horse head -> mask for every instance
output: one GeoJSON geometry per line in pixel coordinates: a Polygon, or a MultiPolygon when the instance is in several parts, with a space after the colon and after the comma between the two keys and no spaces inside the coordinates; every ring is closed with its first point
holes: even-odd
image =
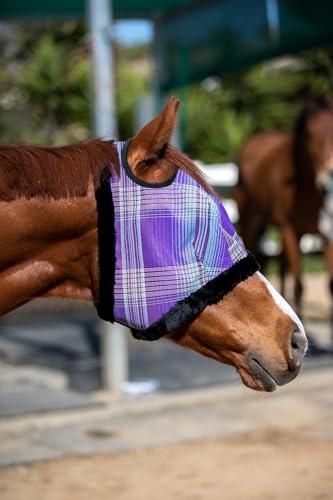
{"type": "Polygon", "coordinates": [[[163,111],[127,142],[94,140],[81,144],[55,148],[23,145],[0,146],[0,188],[2,243],[0,250],[1,274],[0,316],[36,298],[62,297],[94,301],[101,318],[127,324],[135,337],[151,340],[164,336],[173,342],[235,367],[246,385],[254,389],[270,391],[290,381],[298,374],[307,346],[307,341],[302,324],[290,307],[259,272],[257,262],[245,249],[218,198],[190,159],[170,144],[180,102],[172,97],[163,111]]]}
{"type": "MultiPolygon", "coordinates": [[[[236,368],[245,385],[256,390],[273,391],[277,385],[283,385],[294,379],[299,372],[307,346],[307,339],[301,322],[288,304],[258,270],[254,267],[248,272],[243,268],[248,257],[229,221],[226,238],[241,251],[241,256],[230,263],[229,268],[217,276],[212,275],[211,280],[194,293],[194,299],[185,299],[184,307],[177,308],[177,318],[182,317],[180,324],[171,321],[164,337],[182,346],[192,349],[215,360],[232,365],[236,368]],[[227,286],[223,293],[219,287],[227,286]],[[211,293],[214,297],[207,297],[211,293]]],[[[162,113],[140,130],[127,146],[125,158],[131,175],[138,183],[148,187],[172,185],[178,167],[184,167],[188,174],[204,187],[196,196],[200,196],[200,203],[207,205],[207,214],[214,212],[217,220],[224,217],[217,198],[205,184],[194,164],[184,155],[169,144],[175,125],[179,103],[177,99],[171,97],[162,113]]],[[[217,243],[209,250],[214,258],[221,250],[220,245],[225,245],[217,232],[211,239],[217,243]]],[[[158,238],[162,241],[165,236],[161,229],[158,238]]],[[[184,215],[189,209],[189,205],[184,206],[184,215]]],[[[185,201],[187,195],[185,189],[182,195],[185,201]]],[[[170,234],[169,239],[175,238],[175,234],[170,234]]],[[[168,279],[167,275],[160,279],[168,279]]]]}

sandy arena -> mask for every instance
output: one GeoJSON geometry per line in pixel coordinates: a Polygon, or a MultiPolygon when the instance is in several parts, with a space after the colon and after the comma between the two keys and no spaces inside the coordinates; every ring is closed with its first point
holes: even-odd
{"type": "Polygon", "coordinates": [[[1,487],[0,494],[2,500],[22,500],[37,498],[45,500],[106,500],[112,498],[119,500],[175,499],[184,500],[219,499],[228,500],[257,500],[280,499],[288,500],[333,499],[333,441],[328,441],[308,439],[282,432],[268,430],[241,437],[203,441],[115,455],[105,455],[81,458],[72,458],[46,463],[3,469],[0,474],[1,487]]]}
{"type": "Polygon", "coordinates": [[[190,391],[168,395],[157,395],[147,400],[131,401],[117,412],[117,404],[110,400],[101,408],[56,415],[35,415],[3,419],[0,428],[0,445],[3,452],[16,457],[16,462],[33,459],[32,451],[43,445],[46,451],[59,454],[60,459],[38,461],[29,465],[18,465],[0,468],[0,496],[1,500],[202,500],[302,500],[333,499],[333,379],[332,356],[319,359],[312,369],[304,370],[296,380],[271,394],[261,394],[244,388],[240,383],[197,391],[190,391]]]}

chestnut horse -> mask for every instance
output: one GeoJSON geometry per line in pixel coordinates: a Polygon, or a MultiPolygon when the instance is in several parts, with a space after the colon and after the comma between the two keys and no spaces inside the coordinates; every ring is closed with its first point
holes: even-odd
{"type": "MultiPolygon", "coordinates": [[[[101,172],[106,165],[117,165],[117,153],[113,142],[96,139],[80,144],[56,148],[23,145],[0,146],[0,175],[1,223],[2,235],[0,247],[1,275],[0,315],[5,314],[35,298],[64,297],[99,302],[99,255],[95,190],[101,186],[101,172]]],[[[191,320],[164,335],[171,341],[236,368],[245,385],[256,390],[271,391],[295,378],[299,372],[308,344],[302,324],[292,309],[258,271],[237,284],[220,300],[207,306],[191,320]]],[[[185,171],[194,178],[209,192],[209,188],[191,160],[169,144],[176,120],[179,101],[171,97],[164,110],[137,133],[130,143],[127,153],[127,162],[130,174],[142,183],[163,185],[173,178],[176,168],[185,171]]]]}
{"type": "MultiPolygon", "coordinates": [[[[323,193],[329,172],[333,170],[333,108],[330,100],[322,98],[308,98],[305,106],[298,118],[293,133],[271,131],[258,134],[250,139],[241,150],[239,157],[239,182],[234,193],[239,209],[242,237],[247,248],[259,256],[260,251],[258,247],[259,241],[269,222],[280,230],[283,250],[280,262],[281,291],[284,295],[284,279],[287,265],[294,279],[294,294],[297,313],[300,313],[302,290],[300,239],[306,233],[318,233],[319,215],[323,200],[323,193]]],[[[333,276],[333,246],[329,241],[325,241],[325,252],[331,283],[333,276]]]]}

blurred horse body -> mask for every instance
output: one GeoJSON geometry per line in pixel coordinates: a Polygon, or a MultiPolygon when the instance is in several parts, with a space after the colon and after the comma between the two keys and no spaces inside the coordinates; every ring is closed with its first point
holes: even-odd
{"type": "MultiPolygon", "coordinates": [[[[301,257],[299,242],[304,233],[318,233],[319,216],[323,201],[324,188],[329,172],[333,170],[333,109],[330,101],[322,98],[310,99],[299,116],[293,134],[273,131],[258,134],[250,139],[242,148],[239,158],[239,181],[235,194],[239,209],[242,235],[246,246],[254,253],[258,253],[259,240],[270,222],[280,230],[282,242],[282,252],[280,262],[281,291],[284,295],[284,278],[288,267],[294,278],[294,292],[296,308],[300,313],[302,292],[301,257]]],[[[332,244],[325,240],[325,253],[331,281],[333,277],[333,263],[332,244]]]]}

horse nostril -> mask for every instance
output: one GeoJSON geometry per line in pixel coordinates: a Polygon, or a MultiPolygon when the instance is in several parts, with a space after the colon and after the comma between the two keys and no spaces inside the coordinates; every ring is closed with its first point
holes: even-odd
{"type": "Polygon", "coordinates": [[[298,349],[299,345],[297,341],[297,339],[296,341],[293,337],[292,342],[292,348],[294,349],[298,349]]]}
{"type": "Polygon", "coordinates": [[[298,330],[295,330],[291,336],[292,358],[296,365],[297,366],[299,366],[303,358],[307,348],[307,340],[304,334],[298,330]]]}

